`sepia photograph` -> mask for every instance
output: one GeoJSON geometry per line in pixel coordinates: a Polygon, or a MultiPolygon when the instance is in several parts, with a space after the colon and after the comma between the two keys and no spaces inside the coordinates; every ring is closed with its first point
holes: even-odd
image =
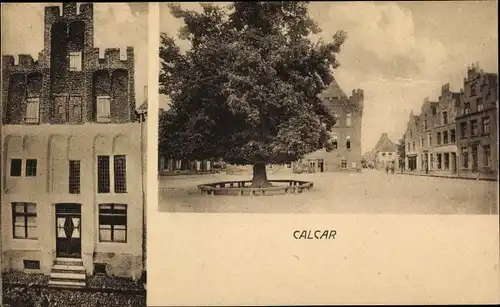
{"type": "Polygon", "coordinates": [[[230,213],[442,214],[498,214],[498,59],[496,1],[437,2],[358,2],[354,3],[320,2],[258,2],[161,4],[160,17],[159,127],[158,138],[159,212],[230,213]]]}
{"type": "Polygon", "coordinates": [[[70,2],[66,3],[1,3],[2,31],[2,87],[1,242],[1,306],[146,306],[146,147],[148,35],[148,3],[83,3],[70,2]]]}

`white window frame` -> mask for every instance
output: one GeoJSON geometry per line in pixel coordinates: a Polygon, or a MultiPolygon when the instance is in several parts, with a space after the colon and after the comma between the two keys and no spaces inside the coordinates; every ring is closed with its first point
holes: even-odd
{"type": "Polygon", "coordinates": [[[83,56],[81,51],[70,51],[68,55],[69,69],[69,71],[73,71],[77,72],[82,71],[83,56]]]}
{"type": "Polygon", "coordinates": [[[32,96],[34,97],[30,97],[26,98],[26,109],[24,118],[24,122],[27,124],[39,124],[40,122],[40,97],[36,96],[32,96]],[[35,114],[30,114],[32,112],[35,114]]]}
{"type": "Polygon", "coordinates": [[[96,121],[100,123],[107,123],[111,121],[110,110],[111,101],[111,97],[109,96],[97,96],[96,99],[96,121]],[[103,100],[107,100],[108,102],[107,106],[105,106],[100,102],[103,100]]]}

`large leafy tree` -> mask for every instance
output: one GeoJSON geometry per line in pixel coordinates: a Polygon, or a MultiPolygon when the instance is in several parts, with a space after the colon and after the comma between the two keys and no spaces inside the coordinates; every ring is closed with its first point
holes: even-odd
{"type": "Polygon", "coordinates": [[[185,25],[179,30],[179,38],[190,41],[190,49],[183,53],[172,38],[162,32],[160,51],[161,66],[160,81],[160,92],[169,96],[171,100],[171,108],[160,117],[159,147],[163,154],[181,159],[222,159],[229,163],[241,165],[253,165],[253,186],[268,186],[265,164],[280,164],[292,162],[311,152],[330,146],[329,132],[336,121],[318,96],[333,80],[332,70],[339,66],[335,57],[346,38],[346,32],[338,31],[329,42],[310,40],[311,35],[321,31],[308,15],[307,2],[236,2],[226,7],[204,4],[202,13],[183,9],[178,5],[170,5],[170,12],[177,18],[183,19],[185,25]]]}

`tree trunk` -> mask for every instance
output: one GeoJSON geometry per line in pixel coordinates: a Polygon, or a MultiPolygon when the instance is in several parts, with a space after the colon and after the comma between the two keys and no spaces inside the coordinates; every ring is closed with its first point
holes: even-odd
{"type": "Polygon", "coordinates": [[[259,188],[270,187],[271,185],[267,178],[266,167],[267,166],[263,163],[258,163],[253,166],[253,175],[251,187],[254,188],[259,188]]]}

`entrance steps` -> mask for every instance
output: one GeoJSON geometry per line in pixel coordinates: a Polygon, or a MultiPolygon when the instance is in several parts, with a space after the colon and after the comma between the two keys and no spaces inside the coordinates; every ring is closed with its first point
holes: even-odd
{"type": "Polygon", "coordinates": [[[78,258],[56,258],[50,274],[49,287],[60,288],[84,288],[86,285],[86,277],[85,270],[83,266],[83,261],[78,258]]]}

